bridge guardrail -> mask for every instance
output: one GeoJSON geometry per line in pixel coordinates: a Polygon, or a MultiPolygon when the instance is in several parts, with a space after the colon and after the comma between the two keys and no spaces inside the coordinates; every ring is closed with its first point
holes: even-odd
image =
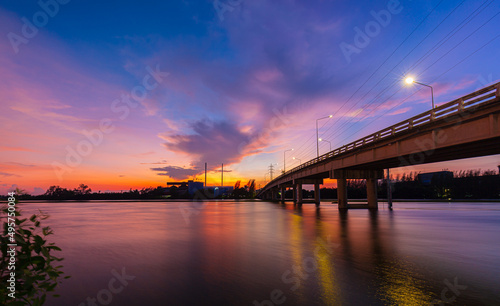
{"type": "Polygon", "coordinates": [[[407,131],[419,127],[429,124],[437,120],[441,120],[446,117],[456,115],[468,110],[472,110],[481,105],[487,103],[492,100],[500,97],[500,82],[494,84],[452,101],[398,123],[340,147],[302,164],[287,171],[269,182],[266,186],[274,181],[294,172],[319,162],[362,147],[384,139],[407,131]]]}

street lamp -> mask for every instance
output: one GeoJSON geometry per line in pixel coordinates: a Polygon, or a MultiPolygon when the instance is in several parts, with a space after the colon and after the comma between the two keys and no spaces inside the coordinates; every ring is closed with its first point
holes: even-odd
{"type": "Polygon", "coordinates": [[[285,150],[284,153],[284,158],[283,169],[283,173],[287,172],[286,171],[286,161],[285,156],[286,152],[295,150],[293,148],[291,149],[285,150]]]}
{"type": "Polygon", "coordinates": [[[324,141],[324,142],[328,142],[330,146],[330,151],[332,151],[332,149],[331,142],[327,140],[321,138],[317,139],[321,142],[324,141]]]}
{"type": "Polygon", "coordinates": [[[323,119],[332,118],[333,116],[334,115],[331,115],[317,119],[316,120],[316,131],[317,147],[317,157],[319,157],[319,140],[318,142],[319,137],[318,126],[318,121],[323,119]]]}
{"type": "Polygon", "coordinates": [[[408,84],[416,83],[417,84],[428,87],[431,89],[432,107],[433,110],[434,108],[434,102],[433,87],[429,85],[419,82],[415,81],[412,77],[409,77],[405,79],[405,82],[408,84]]]}
{"type": "Polygon", "coordinates": [[[301,163],[301,159],[299,159],[295,157],[293,157],[293,160],[298,160],[299,162],[299,166],[301,163]]]}

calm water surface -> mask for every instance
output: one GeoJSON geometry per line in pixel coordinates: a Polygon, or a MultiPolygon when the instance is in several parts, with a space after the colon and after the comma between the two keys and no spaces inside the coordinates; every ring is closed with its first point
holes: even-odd
{"type": "Polygon", "coordinates": [[[94,305],[86,299],[97,299],[96,304],[121,305],[277,305],[427,305],[443,298],[457,305],[500,305],[500,204],[474,203],[395,203],[395,211],[388,211],[382,203],[378,212],[357,209],[340,214],[335,204],[323,202],[319,211],[311,204],[304,204],[301,209],[289,203],[219,201],[215,202],[101,202],[31,203],[19,204],[26,213],[41,209],[52,216],[44,222],[55,230],[52,240],[63,249],[64,271],[72,277],[62,283],[57,293],[62,297],[49,299],[47,305],[94,305]],[[113,270],[136,278],[116,282],[113,270]]]}

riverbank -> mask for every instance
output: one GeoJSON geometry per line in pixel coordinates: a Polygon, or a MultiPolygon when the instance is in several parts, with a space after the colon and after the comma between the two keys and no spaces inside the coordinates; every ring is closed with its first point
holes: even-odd
{"type": "MultiPolygon", "coordinates": [[[[143,199],[141,200],[131,199],[101,200],[27,200],[22,200],[23,203],[64,203],[87,202],[97,203],[100,202],[170,202],[174,203],[179,202],[263,202],[261,201],[270,202],[272,201],[268,201],[259,199],[206,199],[202,200],[194,199],[143,199]]],[[[500,199],[425,199],[393,199],[392,203],[410,202],[415,203],[413,202],[444,203],[455,202],[472,203],[477,202],[496,203],[500,203],[500,199]]],[[[367,199],[348,199],[349,203],[365,203],[367,199]]],[[[337,199],[321,199],[321,202],[326,202],[337,203],[337,199]]],[[[379,203],[387,203],[387,199],[378,199],[379,203]]],[[[285,202],[291,202],[293,199],[286,199],[285,202]]],[[[306,201],[314,199],[312,198],[307,198],[306,201]]],[[[279,203],[279,200],[274,201],[279,203]]]]}
{"type": "Polygon", "coordinates": [[[261,199],[202,199],[204,200],[198,199],[125,199],[103,200],[38,200],[26,199],[20,201],[23,203],[74,203],[79,202],[77,203],[84,202],[82,203],[89,202],[95,203],[102,202],[174,202],[172,203],[179,202],[261,202],[261,199]]]}

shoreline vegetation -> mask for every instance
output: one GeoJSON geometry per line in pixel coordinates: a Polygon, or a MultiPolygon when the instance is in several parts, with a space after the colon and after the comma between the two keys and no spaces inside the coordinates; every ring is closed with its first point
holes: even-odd
{"type": "MultiPolygon", "coordinates": [[[[416,172],[405,173],[391,178],[392,197],[394,202],[427,201],[441,201],[445,202],[456,201],[464,202],[487,201],[495,202],[500,200],[500,175],[495,171],[468,170],[456,172],[444,171],[423,174],[416,172]]],[[[76,188],[69,189],[58,186],[50,186],[43,195],[18,194],[19,199],[25,202],[44,201],[62,202],[67,201],[163,201],[181,201],[230,200],[251,201],[256,200],[255,180],[250,180],[248,185],[241,186],[239,180],[232,190],[222,194],[216,193],[217,187],[208,187],[192,191],[174,186],[170,187],[159,186],[155,188],[151,187],[120,192],[93,192],[89,185],[81,184],[76,188]]],[[[353,179],[347,181],[347,192],[349,201],[363,201],[366,197],[366,181],[353,179]]],[[[320,198],[324,201],[337,201],[337,188],[320,188],[320,198]]],[[[378,183],[378,198],[381,203],[387,198],[387,180],[381,178],[378,183]]],[[[303,188],[302,193],[304,199],[314,198],[314,192],[303,188]]],[[[291,201],[293,194],[292,189],[285,191],[285,198],[291,201]]],[[[0,196],[1,199],[7,199],[7,196],[0,196]]]]}
{"type": "Polygon", "coordinates": [[[53,230],[48,226],[44,226],[40,224],[50,216],[40,211],[30,216],[22,214],[18,194],[23,194],[22,190],[17,189],[9,194],[8,205],[3,205],[0,210],[0,217],[7,221],[0,236],[1,247],[0,276],[2,283],[8,285],[0,287],[0,305],[43,305],[48,295],[52,294],[55,298],[59,296],[54,292],[63,279],[71,278],[63,275],[61,262],[64,258],[56,256],[61,250],[54,242],[50,242],[50,236],[54,234],[53,230]]]}

